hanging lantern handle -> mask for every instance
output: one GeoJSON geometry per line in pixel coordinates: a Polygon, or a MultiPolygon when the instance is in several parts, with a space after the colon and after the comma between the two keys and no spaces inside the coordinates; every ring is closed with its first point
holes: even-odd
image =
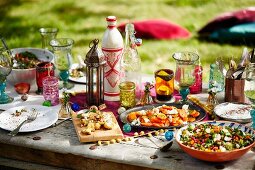
{"type": "Polygon", "coordinates": [[[99,39],[95,39],[91,41],[89,45],[90,49],[91,48],[94,46],[95,46],[99,43],[99,39]],[[93,42],[93,46],[92,44],[93,42]]]}

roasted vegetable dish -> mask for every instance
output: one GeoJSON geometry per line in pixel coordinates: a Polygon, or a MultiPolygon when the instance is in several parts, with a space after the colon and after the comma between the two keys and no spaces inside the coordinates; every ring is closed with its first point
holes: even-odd
{"type": "Polygon", "coordinates": [[[127,119],[131,125],[141,126],[152,127],[160,127],[179,126],[189,122],[194,122],[196,119],[200,114],[198,111],[194,110],[190,110],[188,105],[183,105],[181,109],[177,108],[178,107],[172,106],[171,106],[164,105],[153,108],[154,109],[135,111],[137,112],[132,112],[127,115],[127,119]]]}

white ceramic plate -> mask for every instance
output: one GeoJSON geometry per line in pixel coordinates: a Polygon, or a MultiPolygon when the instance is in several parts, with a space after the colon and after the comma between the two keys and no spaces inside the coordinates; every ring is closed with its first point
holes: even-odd
{"type": "MultiPolygon", "coordinates": [[[[85,85],[86,81],[86,76],[85,75],[81,77],[76,77],[78,78],[69,76],[69,80],[75,82],[80,83],[84,83],[85,85]]],[[[73,65],[72,63],[71,69],[69,71],[71,74],[71,70],[74,69],[78,68],[79,64],[78,63],[74,63],[73,65]]]]}
{"type": "Polygon", "coordinates": [[[27,118],[29,114],[31,114],[33,107],[38,113],[37,117],[34,121],[27,123],[25,123],[21,128],[19,132],[30,132],[39,130],[44,129],[50,126],[55,123],[58,119],[58,117],[57,110],[53,108],[39,105],[29,105],[25,106],[21,106],[12,108],[5,111],[0,114],[0,128],[10,131],[14,130],[19,124],[27,118]],[[16,110],[20,111],[20,110],[25,108],[26,112],[22,112],[20,116],[16,116],[13,114],[17,111],[16,110]]]}
{"type": "Polygon", "coordinates": [[[252,121],[250,113],[250,111],[252,108],[252,106],[247,104],[233,103],[232,103],[227,102],[220,104],[215,107],[214,110],[215,114],[221,118],[225,119],[226,120],[233,121],[241,123],[248,123],[252,121]]]}

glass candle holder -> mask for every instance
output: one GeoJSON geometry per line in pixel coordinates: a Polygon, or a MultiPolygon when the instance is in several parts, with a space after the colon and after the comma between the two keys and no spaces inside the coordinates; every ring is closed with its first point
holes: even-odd
{"type": "Polygon", "coordinates": [[[125,82],[120,83],[119,87],[120,91],[120,102],[121,106],[126,108],[126,109],[134,107],[136,104],[136,98],[135,89],[136,87],[134,82],[127,81],[123,81],[125,82]]]}
{"type": "Polygon", "coordinates": [[[58,79],[56,77],[52,76],[48,76],[44,78],[42,82],[43,86],[43,95],[45,100],[47,100],[51,101],[51,105],[53,106],[59,104],[59,96],[58,79]]]}
{"type": "Polygon", "coordinates": [[[49,62],[42,62],[38,64],[37,63],[36,70],[36,83],[38,88],[36,92],[38,94],[42,94],[43,90],[43,85],[42,81],[45,77],[50,76],[54,76],[54,67],[53,63],[49,62]]]}
{"type": "Polygon", "coordinates": [[[154,77],[155,75],[155,79],[156,83],[155,82],[156,98],[157,102],[164,101],[164,102],[167,101],[171,100],[173,95],[174,89],[174,72],[172,70],[168,69],[161,69],[157,71],[156,70],[154,77]]]}

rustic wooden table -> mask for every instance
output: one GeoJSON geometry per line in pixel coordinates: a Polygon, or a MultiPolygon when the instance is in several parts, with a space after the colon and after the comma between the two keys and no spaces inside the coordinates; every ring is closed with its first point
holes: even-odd
{"type": "MultiPolygon", "coordinates": [[[[222,163],[213,163],[201,161],[191,157],[182,151],[178,146],[176,142],[174,142],[172,147],[166,152],[160,152],[159,147],[165,144],[161,139],[164,136],[150,137],[144,137],[132,139],[131,141],[114,144],[100,146],[96,146],[95,143],[80,143],[72,123],[71,121],[67,121],[55,127],[50,127],[39,131],[28,133],[21,133],[14,137],[8,136],[8,132],[4,130],[0,130],[0,165],[5,168],[10,167],[30,169],[60,169],[64,168],[71,169],[127,169],[197,169],[205,170],[204,169],[255,169],[255,159],[254,148],[239,159],[234,161],[222,163]]],[[[37,100],[33,100],[33,92],[26,103],[40,104],[41,104],[43,100],[42,97],[34,96],[37,100]]],[[[16,96],[13,105],[25,105],[17,99],[21,96],[16,96]]],[[[207,96],[206,94],[200,94],[199,96],[201,100],[205,100],[207,96]]],[[[85,89],[85,85],[76,85],[76,89],[85,89]]],[[[7,93],[12,93],[12,89],[7,89],[7,93]]],[[[6,109],[2,104],[0,109],[6,109]]],[[[8,105],[8,108],[13,107],[12,105],[8,105]]]]}

